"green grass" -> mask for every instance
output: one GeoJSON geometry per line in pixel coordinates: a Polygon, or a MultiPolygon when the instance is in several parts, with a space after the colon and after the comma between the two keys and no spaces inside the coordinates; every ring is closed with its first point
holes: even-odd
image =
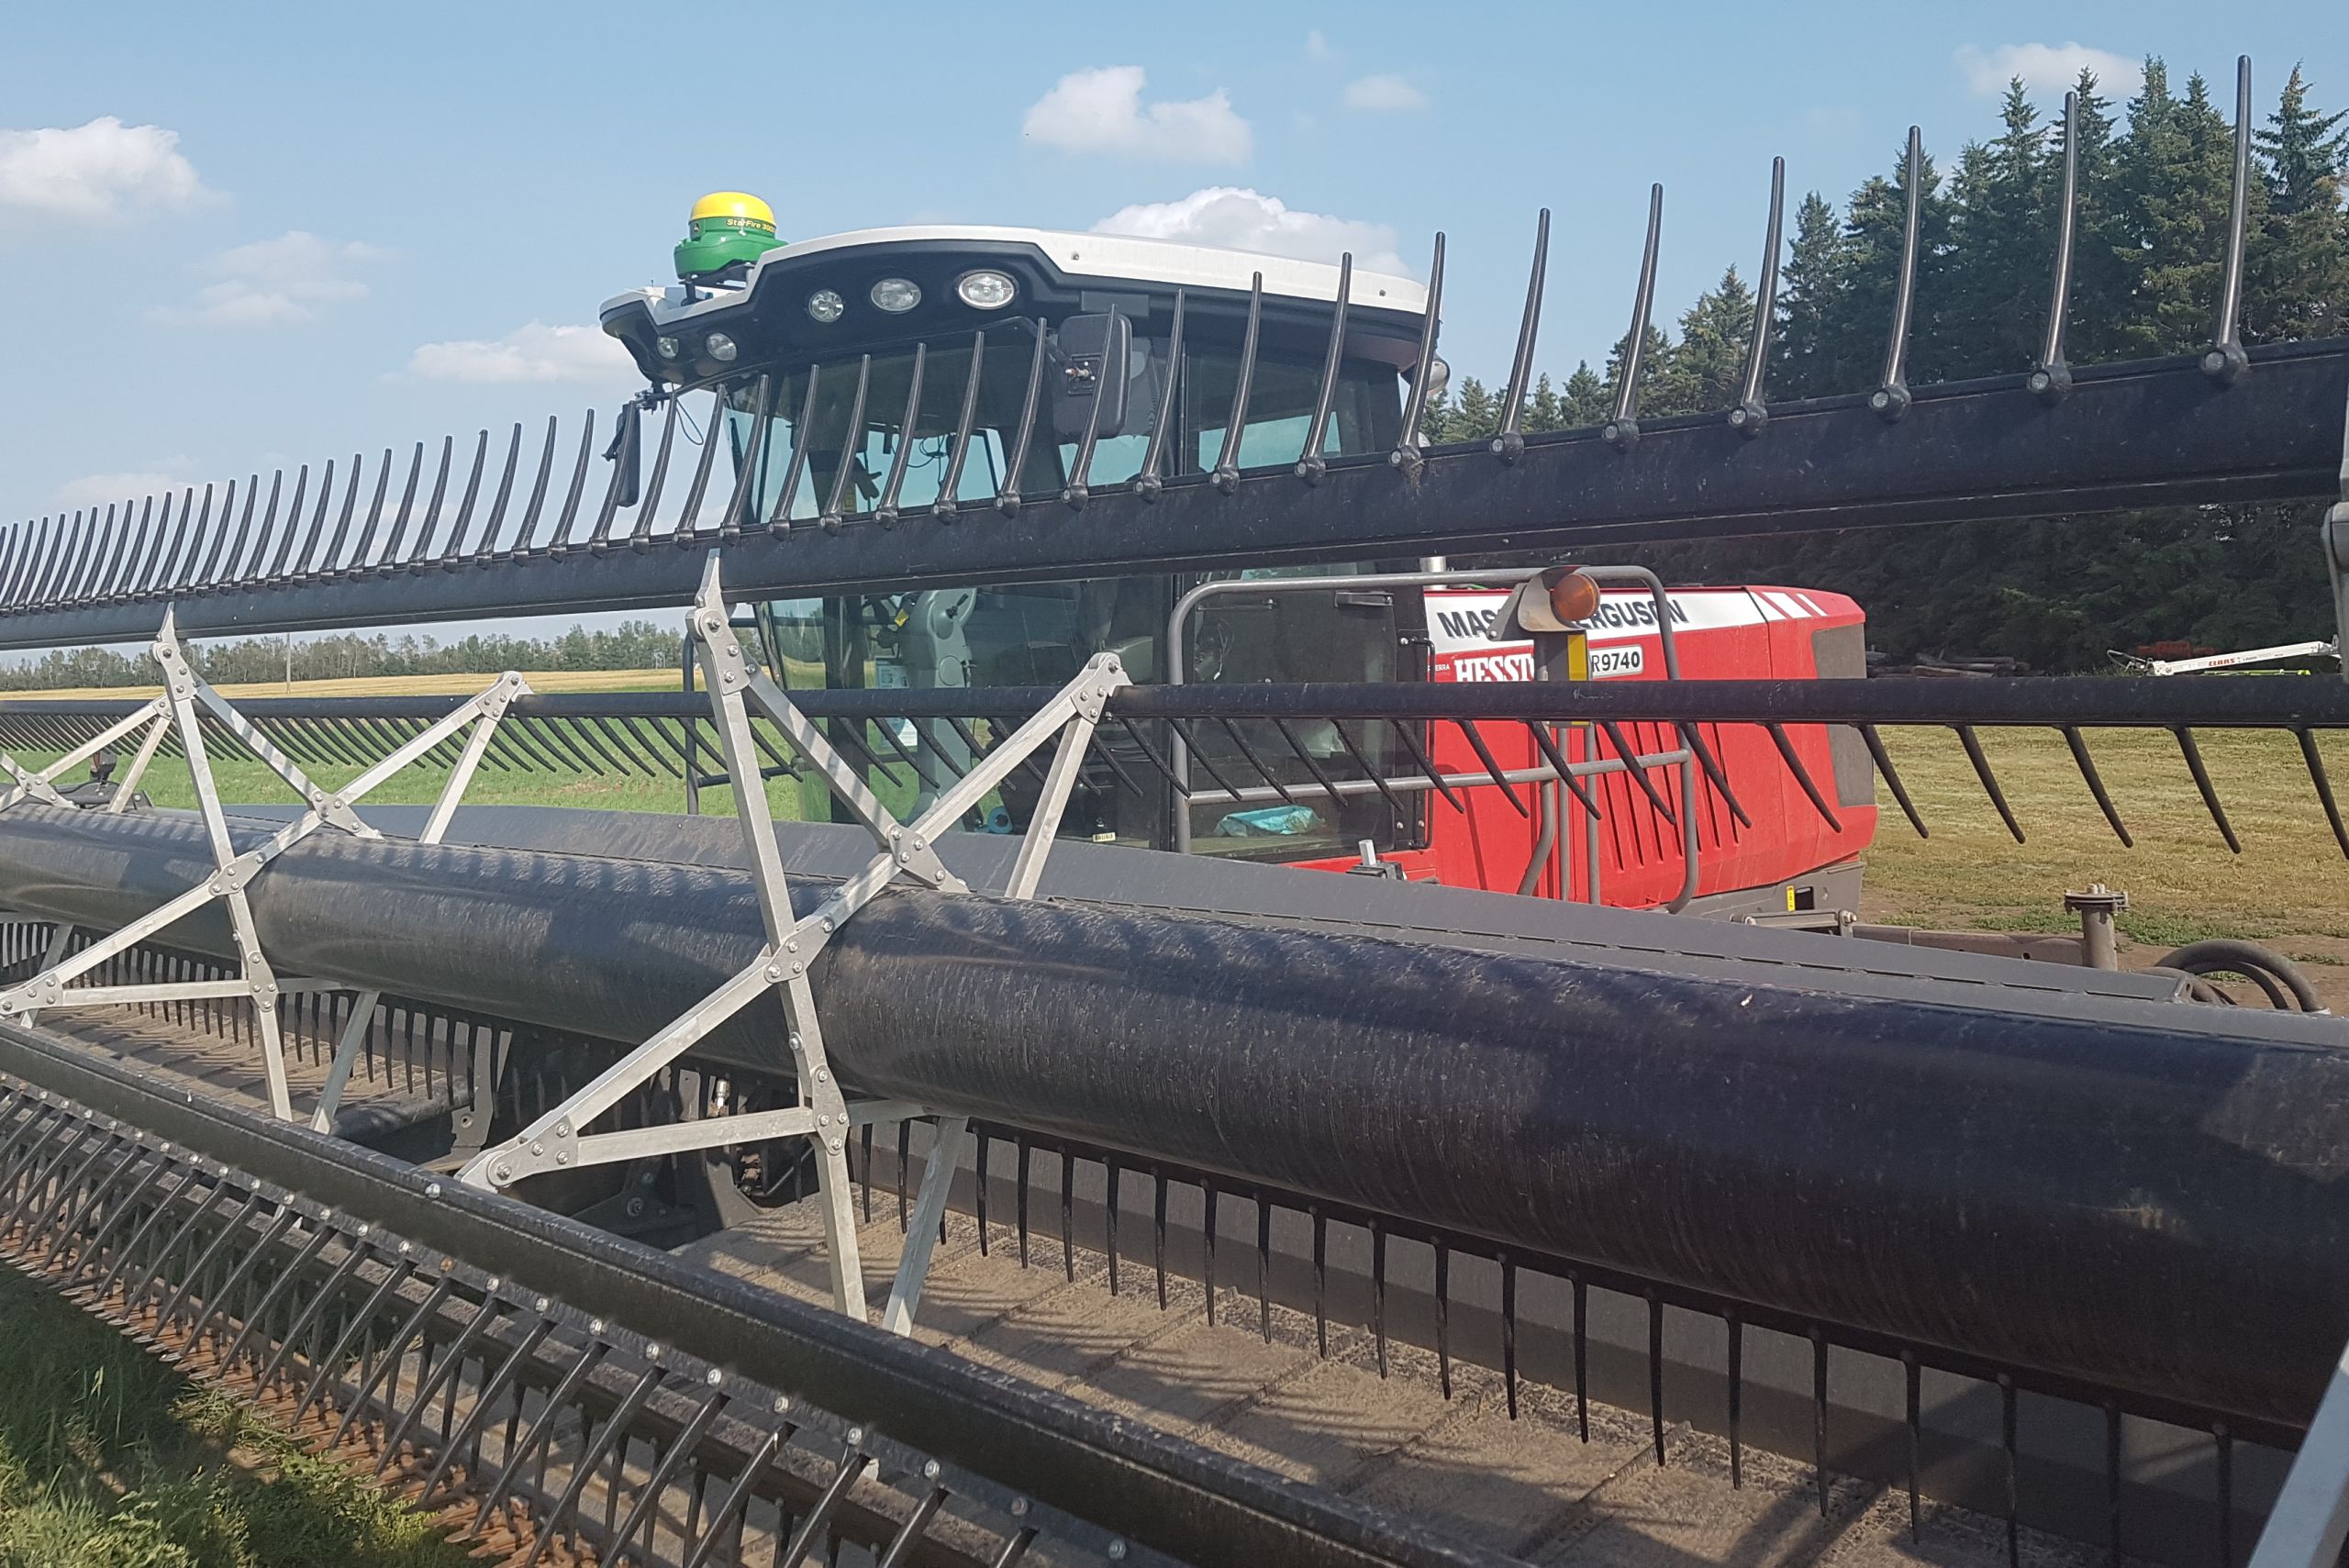
{"type": "MultiPolygon", "coordinates": [[[[1920,842],[1881,787],[1878,840],[1868,855],[1866,880],[1876,914],[1909,924],[2013,930],[2076,931],[2077,920],[2062,910],[2062,894],[2099,880],[2131,895],[2119,926],[2133,940],[2166,947],[2212,936],[2271,940],[2349,938],[2349,864],[2334,842],[2294,739],[2274,733],[2205,731],[2197,736],[2217,793],[2243,844],[2241,855],[2230,853],[2208,815],[2173,739],[2157,731],[2088,732],[2090,751],[2136,846],[2125,849],[2106,825],[2059,735],[2038,731],[1980,731],[1986,753],[2027,836],[2015,845],[1976,783],[1955,739],[1945,731],[1887,729],[1886,745],[1932,833],[1920,842]]],[[[2337,791],[2349,798],[2349,737],[2325,736],[2319,745],[2337,791]]]]}
{"type": "Polygon", "coordinates": [[[421,1517],[331,1462],[313,1457],[233,1399],[183,1379],[109,1328],[15,1274],[0,1272],[0,1320],[9,1343],[7,1375],[0,1380],[0,1568],[457,1568],[470,1560],[421,1517]]]}

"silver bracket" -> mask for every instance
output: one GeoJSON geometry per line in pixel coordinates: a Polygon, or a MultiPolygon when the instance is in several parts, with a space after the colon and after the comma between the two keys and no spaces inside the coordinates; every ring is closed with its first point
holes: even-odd
{"type": "MultiPolygon", "coordinates": [[[[335,793],[324,790],[191,668],[179,646],[173,612],[168,608],[150,651],[164,677],[165,694],[53,766],[61,771],[143,722],[150,727],[133,768],[104,809],[120,811],[168,729],[177,736],[186,760],[214,862],[212,874],[152,911],[67,957],[55,949],[39,974],[0,994],[0,1018],[20,1018],[57,1006],[130,1005],[164,1000],[244,997],[251,1003],[273,1113],[284,1120],[294,1117],[277,1009],[280,995],[294,991],[347,988],[329,981],[281,982],[262,951],[246,891],[256,875],[284,851],[324,826],[371,840],[383,836],[357,817],[352,804],[476,718],[481,718],[436,807],[430,830],[436,839],[487,744],[488,734],[513,697],[529,689],[518,674],[510,671],[335,793]],[[72,982],[217,899],[226,903],[239,970],[234,979],[121,985],[72,985],[72,982]],[[307,806],[301,816],[254,848],[239,853],[231,838],[205,740],[203,718],[209,717],[296,791],[307,806]]],[[[0,809],[30,793],[20,775],[19,792],[0,799],[0,809]]],[[[330,1097],[341,1088],[330,1073],[330,1097]]]]}
{"type": "Polygon", "coordinates": [[[2249,1561],[2248,1568],[2333,1568],[2349,1536],[2349,1348],[2345,1348],[2298,1451],[2249,1561]]]}
{"type": "MultiPolygon", "coordinates": [[[[1040,711],[992,749],[911,822],[902,822],[875,797],[862,776],[770,677],[751,667],[736,640],[713,550],[691,615],[689,635],[703,673],[764,923],[765,943],[751,962],[642,1044],[512,1138],[482,1152],[459,1171],[461,1181],[498,1190],[550,1171],[789,1137],[814,1140],[835,1306],[861,1318],[867,1311],[846,1156],[849,1131],[858,1125],[935,1115],[918,1105],[848,1099],[829,1064],[809,974],[814,961],[842,924],[901,875],[942,893],[972,890],[941,862],[936,846],[1018,766],[1057,737],[1047,784],[1000,896],[1032,897],[1094,730],[1110,695],[1129,682],[1115,656],[1098,655],[1040,711]],[[778,995],[785,1011],[801,1103],[789,1108],[725,1115],[633,1131],[589,1133],[589,1125],[770,989],[778,995]],[[751,730],[752,710],[773,726],[874,838],[875,855],[804,917],[794,911],[751,730]]],[[[883,1321],[896,1331],[908,1330],[951,1183],[954,1155],[968,1118],[942,1116],[883,1321]]]]}

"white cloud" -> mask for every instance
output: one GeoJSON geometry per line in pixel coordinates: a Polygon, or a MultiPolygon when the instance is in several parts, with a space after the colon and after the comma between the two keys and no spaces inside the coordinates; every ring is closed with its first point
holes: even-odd
{"type": "Polygon", "coordinates": [[[1027,111],[1022,133],[1032,140],[1069,151],[1104,153],[1154,161],[1239,164],[1247,161],[1253,146],[1249,123],[1234,111],[1221,88],[1197,100],[1142,102],[1146,72],[1139,66],[1115,66],[1067,73],[1027,111]]]}
{"type": "Polygon", "coordinates": [[[194,207],[218,198],[202,183],[193,164],[177,150],[178,134],[155,125],[125,126],[119,118],[107,115],[79,127],[0,130],[0,227],[31,227],[33,223],[91,222],[194,207]]]}
{"type": "Polygon", "coordinates": [[[2029,43],[2002,45],[1987,50],[1968,44],[1956,50],[1954,61],[1975,94],[1985,95],[2002,95],[2010,80],[2020,77],[2028,90],[2043,95],[2059,95],[2074,86],[2083,69],[2094,72],[2102,96],[2122,97],[2137,92],[2143,73],[2139,61],[2074,41],[2057,45],[2029,43]]]}
{"type": "Polygon", "coordinates": [[[1425,95],[1402,76],[1389,73],[1367,75],[1353,81],[1344,90],[1343,100],[1349,108],[1375,112],[1401,112],[1419,110],[1428,106],[1425,95]]]}
{"type": "Polygon", "coordinates": [[[1409,271],[1398,253],[1397,231],[1390,226],[1292,209],[1280,200],[1249,188],[1219,186],[1201,189],[1173,202],[1130,205],[1092,226],[1095,232],[1138,236],[1330,262],[1351,250],[1358,266],[1366,270],[1408,274],[1409,271]]]}
{"type": "Polygon", "coordinates": [[[68,482],[54,493],[58,505],[70,508],[105,506],[155,495],[181,484],[184,461],[174,460],[170,471],[135,471],[92,474],[68,482]]]}
{"type": "Polygon", "coordinates": [[[410,374],[424,379],[475,384],[506,384],[618,381],[635,374],[632,361],[618,342],[593,326],[547,325],[534,320],[495,339],[427,342],[412,353],[407,369],[410,374]]]}
{"type": "Polygon", "coordinates": [[[1304,50],[1305,58],[1312,63],[1323,63],[1333,58],[1334,50],[1322,32],[1317,28],[1308,30],[1305,39],[1304,50]]]}
{"type": "Polygon", "coordinates": [[[181,325],[250,327],[287,324],[313,319],[324,306],[365,299],[369,286],[351,273],[353,269],[384,260],[390,252],[361,242],[328,240],[306,231],[293,230],[276,238],[231,248],[214,256],[199,270],[219,280],[200,289],[193,307],[166,307],[152,312],[156,319],[181,325]]]}

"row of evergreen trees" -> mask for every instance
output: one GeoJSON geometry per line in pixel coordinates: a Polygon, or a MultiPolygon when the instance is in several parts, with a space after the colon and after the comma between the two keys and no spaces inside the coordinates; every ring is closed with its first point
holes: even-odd
{"type": "MultiPolygon", "coordinates": [[[[2110,650],[2177,640],[2223,650],[2331,635],[2332,611],[2309,508],[2246,506],[1722,542],[1609,553],[1646,562],[1676,581],[1776,581],[1849,592],[1870,612],[1872,644],[1900,660],[1929,652],[2009,655],[2042,669],[2091,668],[2110,650]]],[[[2216,318],[2232,185],[2232,126],[2199,75],[2175,93],[2162,61],[2147,61],[2142,90],[2117,117],[2090,73],[2078,80],[2078,229],[2065,350],[2073,364],[2194,351],[2208,346],[2216,318]]],[[[1946,178],[1925,160],[1917,289],[1908,376],[1912,384],[2024,371],[2035,364],[2044,331],[2065,150],[2063,121],[2043,122],[2019,81],[2009,85],[1997,138],[1966,145],[1946,178]]],[[[1887,174],[1865,181],[1839,213],[1816,192],[1801,200],[1782,269],[1765,392],[1773,400],[1873,390],[1882,375],[1906,216],[1905,148],[1887,174]]],[[[2242,330],[2249,343],[2349,334],[2349,219],[2342,199],[2349,112],[2319,113],[2297,69],[2254,138],[2242,330]]],[[[1734,266],[1679,317],[1676,336],[1651,328],[1637,406],[1643,417],[1728,410],[1738,401],[1756,301],[1734,266]]],[[[1525,402],[1526,430],[1595,426],[1611,416],[1627,336],[1598,370],[1585,361],[1561,385],[1542,376],[1525,402]]],[[[1498,429],[1504,395],[1470,377],[1430,410],[1431,439],[1466,440],[1498,429]]]]}
{"type": "MultiPolygon", "coordinates": [[[[273,638],[192,644],[187,651],[198,672],[214,684],[280,682],[289,677],[296,681],[447,673],[486,673],[506,670],[580,671],[679,668],[681,632],[651,622],[630,620],[612,629],[591,631],[575,625],[562,637],[551,639],[475,635],[445,645],[429,637],[343,634],[305,641],[273,638]]],[[[152,685],[158,678],[145,654],[128,655],[98,647],[47,653],[41,660],[0,671],[0,689],[21,690],[152,685]]]]}

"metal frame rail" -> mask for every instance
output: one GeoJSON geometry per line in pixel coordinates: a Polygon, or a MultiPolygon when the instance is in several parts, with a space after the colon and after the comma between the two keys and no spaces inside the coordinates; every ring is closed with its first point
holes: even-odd
{"type": "Polygon", "coordinates": [[[39,1032],[0,1022],[0,1258],[206,1377],[260,1399],[296,1433],[348,1458],[365,1453],[425,1504],[473,1503],[472,1524],[540,1561],[557,1538],[687,1568],[745,1562],[746,1537],[794,1567],[839,1540],[868,1547],[882,1561],[1015,1565],[1031,1548],[1132,1562],[1486,1565],[1502,1559],[894,1336],[546,1213],[217,1101],[178,1094],[39,1032]]]}

